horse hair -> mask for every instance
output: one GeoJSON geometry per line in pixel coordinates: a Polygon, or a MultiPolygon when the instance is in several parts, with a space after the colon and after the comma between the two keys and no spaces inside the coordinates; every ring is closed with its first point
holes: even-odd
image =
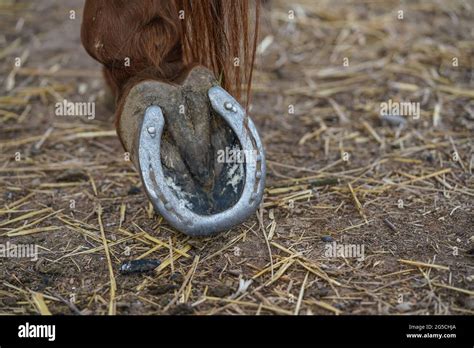
{"type": "Polygon", "coordinates": [[[135,84],[145,80],[158,80],[170,83],[179,83],[194,66],[201,65],[211,70],[224,88],[242,102],[243,91],[248,106],[252,74],[254,64],[258,30],[259,0],[255,0],[250,7],[248,0],[86,0],[81,30],[81,40],[87,52],[103,65],[105,79],[116,99],[116,115],[120,115],[126,95],[135,84]],[[253,27],[252,24],[251,16],[255,17],[253,27]]]}

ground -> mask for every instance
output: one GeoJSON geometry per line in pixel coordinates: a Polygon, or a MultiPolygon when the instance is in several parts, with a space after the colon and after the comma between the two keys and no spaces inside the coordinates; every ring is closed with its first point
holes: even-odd
{"type": "Polygon", "coordinates": [[[470,1],[331,1],[265,2],[251,112],[267,150],[268,176],[263,206],[255,217],[229,231],[210,238],[190,238],[170,228],[147,202],[138,176],[116,136],[100,66],[83,51],[79,36],[82,1],[0,1],[0,72],[0,246],[38,246],[38,260],[3,255],[0,259],[0,314],[8,314],[310,314],[473,314],[474,90],[474,3],[470,1]],[[55,115],[55,103],[63,100],[96,102],[95,119],[55,115]],[[147,273],[122,274],[121,263],[137,259],[161,260],[161,266],[147,273]],[[335,242],[337,247],[354,245],[364,255],[333,255],[325,253],[335,242]],[[409,114],[391,108],[399,102],[413,102],[421,108],[419,114],[413,109],[409,114]],[[382,119],[381,114],[388,107],[390,116],[382,119]]]}

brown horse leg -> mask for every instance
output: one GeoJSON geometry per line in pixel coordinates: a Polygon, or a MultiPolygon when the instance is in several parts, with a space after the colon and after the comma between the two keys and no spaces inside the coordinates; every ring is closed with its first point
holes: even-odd
{"type": "MultiPolygon", "coordinates": [[[[90,55],[103,64],[105,79],[116,99],[116,123],[119,136],[126,150],[130,152],[136,167],[140,170],[136,151],[138,139],[137,130],[145,112],[150,105],[160,105],[165,119],[165,126],[161,142],[161,160],[167,180],[180,191],[189,193],[187,197],[196,213],[206,215],[224,211],[237,201],[243,189],[243,178],[229,178],[226,172],[230,168],[218,161],[217,153],[240,146],[235,135],[221,118],[211,110],[207,92],[214,85],[218,85],[214,73],[199,65],[206,65],[215,71],[216,65],[224,75],[233,76],[221,61],[230,53],[218,47],[201,47],[202,51],[208,49],[209,62],[198,55],[194,61],[189,59],[193,49],[185,56],[186,43],[190,38],[183,34],[183,26],[179,17],[181,9],[185,8],[197,18],[211,8],[218,12],[224,1],[220,0],[203,0],[189,9],[189,3],[178,0],[144,0],[140,1],[118,0],[87,0],[85,5],[81,36],[85,48],[90,55]],[[218,57],[217,63],[211,60],[218,57]]],[[[242,82],[236,77],[234,84],[242,82]]],[[[202,28],[204,36],[209,34],[202,28]]],[[[221,23],[224,28],[229,24],[221,23]]]]}

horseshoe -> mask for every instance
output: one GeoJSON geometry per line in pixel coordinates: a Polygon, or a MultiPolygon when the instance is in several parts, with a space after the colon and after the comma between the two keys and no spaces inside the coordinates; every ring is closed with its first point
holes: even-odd
{"type": "Polygon", "coordinates": [[[228,229],[243,222],[256,211],[262,200],[265,183],[266,168],[265,161],[265,152],[257,130],[251,119],[247,117],[244,109],[232,96],[219,86],[213,86],[208,91],[208,96],[214,111],[224,119],[236,135],[240,143],[244,157],[245,179],[243,191],[236,204],[221,212],[209,215],[200,215],[191,210],[183,200],[179,198],[167,184],[161,161],[161,139],[165,123],[162,109],[157,105],[151,105],[146,109],[139,132],[138,149],[138,166],[140,174],[146,193],[156,210],[165,218],[168,223],[178,230],[190,236],[209,236],[228,229]]]}

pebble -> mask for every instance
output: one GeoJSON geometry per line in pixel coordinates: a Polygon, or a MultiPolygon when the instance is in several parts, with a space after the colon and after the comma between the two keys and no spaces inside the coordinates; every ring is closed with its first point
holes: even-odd
{"type": "Polygon", "coordinates": [[[411,310],[412,306],[412,304],[408,302],[404,302],[399,304],[395,307],[398,311],[402,312],[406,312],[411,310]]]}
{"type": "Polygon", "coordinates": [[[431,152],[429,153],[425,156],[425,158],[428,162],[433,163],[435,161],[435,157],[431,152]]]}
{"type": "Polygon", "coordinates": [[[407,122],[407,121],[404,117],[397,115],[383,115],[382,117],[381,115],[382,122],[386,122],[387,123],[391,126],[395,126],[396,127],[401,125],[405,125],[407,122]]]}
{"type": "Polygon", "coordinates": [[[154,259],[142,259],[138,260],[134,260],[128,261],[122,263],[119,269],[120,273],[125,274],[137,273],[141,273],[151,271],[153,270],[161,264],[161,261],[154,259]]]}
{"type": "Polygon", "coordinates": [[[321,238],[323,242],[328,243],[330,243],[334,241],[334,239],[330,236],[322,236],[321,238]]]}
{"type": "Polygon", "coordinates": [[[139,187],[133,186],[132,186],[127,193],[129,195],[135,195],[140,193],[141,191],[139,187]]]}

